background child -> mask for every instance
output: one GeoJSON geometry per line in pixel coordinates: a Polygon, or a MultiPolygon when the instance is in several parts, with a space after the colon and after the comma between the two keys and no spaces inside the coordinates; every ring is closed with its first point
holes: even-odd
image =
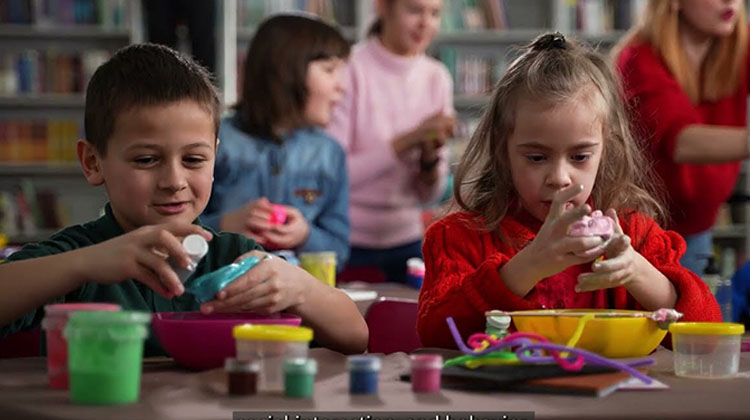
{"type": "Polygon", "coordinates": [[[678,234],[662,230],[650,217],[659,215],[659,205],[645,190],[644,163],[631,136],[615,79],[602,57],[590,50],[567,41],[557,33],[539,36],[507,70],[497,86],[490,103],[457,169],[454,195],[462,209],[433,224],[426,234],[424,249],[426,273],[419,300],[418,331],[424,346],[455,347],[444,319],[452,315],[463,334],[485,330],[484,311],[492,309],[508,310],[580,308],[642,308],[648,310],[672,307],[685,314],[684,321],[721,320],[718,305],[703,281],[678,263],[685,246],[678,234]],[[571,225],[592,212],[592,207],[604,209],[615,221],[615,235],[605,243],[601,237],[574,237],[567,234],[571,225]],[[605,260],[591,263],[605,253],[605,260]]]}
{"type": "Polygon", "coordinates": [[[341,69],[349,51],[349,45],[336,29],[316,18],[297,15],[277,15],[266,20],[259,26],[248,49],[244,70],[244,83],[242,97],[236,107],[236,113],[222,121],[219,136],[221,143],[217,156],[213,193],[205,211],[205,221],[213,228],[242,234],[271,249],[293,249],[297,251],[336,251],[340,268],[349,256],[348,179],[344,152],[340,145],[320,129],[329,123],[332,107],[342,96],[341,69]],[[271,203],[286,205],[287,219],[285,224],[270,224],[271,203]]]}
{"type": "Polygon", "coordinates": [[[747,73],[747,27],[744,2],[739,0],[667,0],[651,0],[646,5],[643,18],[616,47],[617,67],[622,76],[627,99],[634,112],[632,125],[642,131],[647,150],[666,189],[666,202],[670,218],[668,227],[684,236],[688,249],[680,261],[683,265],[699,275],[703,274],[713,250],[712,230],[720,207],[733,192],[740,169],[740,161],[749,157],[748,134],[745,128],[748,92],[747,73]]]}
{"type": "MultiPolygon", "coordinates": [[[[191,60],[166,47],[145,44],[123,48],[96,71],[87,87],[85,117],[86,140],[79,140],[77,152],[84,174],[90,185],[104,185],[110,201],[104,216],[88,223],[64,229],[47,240],[24,247],[0,266],[0,335],[38,326],[43,316],[42,305],[54,302],[114,302],[129,310],[156,311],[193,311],[199,309],[197,300],[185,290],[167,261],[169,257],[185,267],[188,261],[179,239],[193,232],[211,240],[208,253],[197,267],[195,277],[250,255],[264,256],[254,241],[235,234],[217,234],[203,228],[196,219],[203,210],[210,195],[217,141],[219,100],[206,71],[191,60]]],[[[278,258],[264,260],[217,295],[217,299],[200,306],[204,312],[253,310],[268,314],[284,310],[302,317],[304,323],[314,328],[318,343],[343,352],[362,352],[367,345],[367,327],[352,301],[343,293],[320,282],[302,270],[278,258]]],[[[146,355],[164,354],[152,333],[146,341],[146,355]]]]}
{"type": "Polygon", "coordinates": [[[440,22],[442,0],[379,0],[377,4],[378,17],[368,39],[355,46],[347,68],[345,96],[334,112],[329,131],[343,146],[347,154],[351,193],[350,215],[352,225],[350,266],[375,266],[384,271],[389,281],[404,282],[406,275],[406,260],[411,257],[421,257],[421,242],[423,234],[421,206],[439,199],[444,189],[447,171],[447,163],[444,143],[452,133],[453,121],[452,84],[449,73],[443,64],[425,55],[426,49],[435,36],[440,22]]]}

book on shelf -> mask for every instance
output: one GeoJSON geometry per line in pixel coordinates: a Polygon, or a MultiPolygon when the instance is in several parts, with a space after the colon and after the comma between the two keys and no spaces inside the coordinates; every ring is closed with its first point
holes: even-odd
{"type": "Polygon", "coordinates": [[[343,26],[353,26],[355,21],[355,10],[356,2],[348,0],[237,0],[237,21],[238,27],[251,29],[257,27],[260,22],[270,15],[282,13],[307,12],[318,16],[330,23],[343,26]]]}
{"type": "Polygon", "coordinates": [[[0,52],[0,95],[8,96],[23,95],[58,94],[82,94],[88,81],[97,67],[108,59],[110,53],[103,50],[93,50],[81,52],[64,52],[52,50],[40,51],[28,49],[16,52],[0,52]]]}
{"type": "Polygon", "coordinates": [[[508,65],[510,57],[509,53],[503,54],[496,54],[480,52],[447,46],[441,46],[438,50],[438,57],[447,68],[454,82],[454,91],[455,95],[474,96],[483,96],[488,94],[494,85],[501,77],[508,65]]]}
{"type": "Polygon", "coordinates": [[[130,6],[128,0],[0,0],[0,24],[19,24],[34,25],[40,27],[51,27],[77,25],[96,26],[106,29],[124,29],[128,26],[127,18],[130,6]]]}
{"type": "Polygon", "coordinates": [[[0,120],[0,164],[7,163],[19,164],[28,163],[51,163],[56,162],[63,163],[76,161],[76,141],[81,135],[80,121],[60,119],[61,120],[0,120]]]}
{"type": "Polygon", "coordinates": [[[446,0],[443,5],[443,10],[441,16],[441,31],[450,32],[489,30],[504,30],[508,28],[508,24],[505,9],[505,0],[446,0]]]}
{"type": "Polygon", "coordinates": [[[56,192],[48,190],[38,190],[32,181],[28,179],[23,179],[10,190],[0,191],[0,232],[10,238],[10,242],[19,242],[13,238],[20,237],[33,238],[43,232],[47,232],[58,229],[71,223],[61,203],[56,192]]]}
{"type": "Polygon", "coordinates": [[[570,0],[566,2],[568,9],[568,15],[571,20],[569,27],[574,29],[583,34],[590,35],[602,34],[614,31],[623,31],[628,29],[635,23],[642,12],[645,5],[645,1],[639,0],[570,0]]]}

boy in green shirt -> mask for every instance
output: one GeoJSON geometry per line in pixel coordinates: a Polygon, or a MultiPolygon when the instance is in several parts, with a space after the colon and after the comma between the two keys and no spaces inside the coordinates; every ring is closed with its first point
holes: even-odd
{"type": "MultiPolygon", "coordinates": [[[[103,217],[85,224],[66,228],[44,241],[26,246],[0,266],[0,336],[37,327],[43,316],[43,304],[64,302],[114,302],[129,310],[158,311],[254,311],[267,314],[284,311],[300,316],[305,324],[314,329],[319,344],[344,353],[362,352],[366,348],[368,336],[367,326],[355,305],[343,292],[322,283],[303,270],[279,258],[262,259],[256,266],[216,295],[215,300],[201,304],[185,290],[167,259],[187,267],[189,259],[181,245],[181,238],[190,234],[198,234],[209,240],[209,252],[199,264],[193,276],[204,274],[251,255],[267,256],[253,240],[233,233],[216,233],[200,225],[197,218],[207,204],[211,191],[220,112],[218,96],[206,71],[190,59],[166,47],[143,44],[123,48],[94,73],[86,91],[85,127],[86,139],[77,143],[78,158],[87,181],[94,186],[104,185],[110,201],[103,217]]],[[[152,333],[146,343],[146,355],[164,354],[152,333]]]]}

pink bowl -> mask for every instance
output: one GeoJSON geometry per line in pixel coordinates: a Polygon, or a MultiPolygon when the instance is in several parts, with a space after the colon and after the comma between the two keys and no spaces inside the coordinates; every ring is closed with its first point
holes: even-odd
{"type": "Polygon", "coordinates": [[[233,313],[214,313],[206,315],[199,312],[161,312],[153,314],[153,327],[156,335],[164,349],[182,366],[195,370],[202,370],[221,367],[227,357],[235,357],[236,347],[232,332],[233,326],[245,324],[270,324],[296,326],[301,325],[301,319],[294,315],[283,313],[271,316],[266,316],[251,312],[233,313]]]}

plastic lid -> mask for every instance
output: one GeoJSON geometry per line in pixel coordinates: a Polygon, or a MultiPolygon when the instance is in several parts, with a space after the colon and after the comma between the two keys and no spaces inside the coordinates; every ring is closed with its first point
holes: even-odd
{"type": "Polygon", "coordinates": [[[669,327],[669,332],[675,334],[706,335],[741,335],[745,332],[744,324],[734,323],[704,322],[679,322],[677,323],[672,323],[669,327]]]}
{"type": "Polygon", "coordinates": [[[190,257],[194,258],[199,259],[206,255],[208,251],[208,244],[206,240],[200,235],[196,234],[192,234],[187,236],[183,239],[182,244],[186,252],[190,257]]]}
{"type": "Polygon", "coordinates": [[[81,311],[70,314],[68,325],[82,326],[87,325],[93,326],[116,325],[145,324],[150,322],[152,314],[148,312],[134,311],[81,311]]]}
{"type": "Polygon", "coordinates": [[[380,358],[374,356],[360,355],[348,356],[347,363],[348,369],[358,371],[362,370],[371,371],[379,371],[381,367],[381,362],[380,358]]]}
{"type": "Polygon", "coordinates": [[[278,325],[262,325],[244,324],[233,327],[233,337],[236,339],[273,341],[283,341],[308,342],[312,340],[313,336],[313,332],[310,328],[304,327],[298,327],[278,325]]]}
{"type": "Polygon", "coordinates": [[[232,358],[226,358],[224,367],[227,372],[259,372],[260,368],[259,363],[256,361],[232,358]]]}
{"type": "Polygon", "coordinates": [[[283,368],[284,373],[302,374],[306,374],[313,375],[317,373],[317,362],[315,359],[303,358],[292,358],[284,361],[283,368]]]}
{"type": "Polygon", "coordinates": [[[442,369],[443,365],[443,359],[441,355],[433,354],[416,354],[410,356],[412,369],[442,369]]]}
{"type": "Polygon", "coordinates": [[[118,311],[122,308],[120,305],[112,303],[63,303],[59,304],[51,304],[44,306],[46,316],[55,316],[68,315],[73,312],[82,311],[118,311]]]}
{"type": "Polygon", "coordinates": [[[310,259],[323,260],[331,260],[329,259],[336,260],[336,252],[332,251],[324,251],[322,252],[302,253],[298,256],[300,260],[310,259]]]}

